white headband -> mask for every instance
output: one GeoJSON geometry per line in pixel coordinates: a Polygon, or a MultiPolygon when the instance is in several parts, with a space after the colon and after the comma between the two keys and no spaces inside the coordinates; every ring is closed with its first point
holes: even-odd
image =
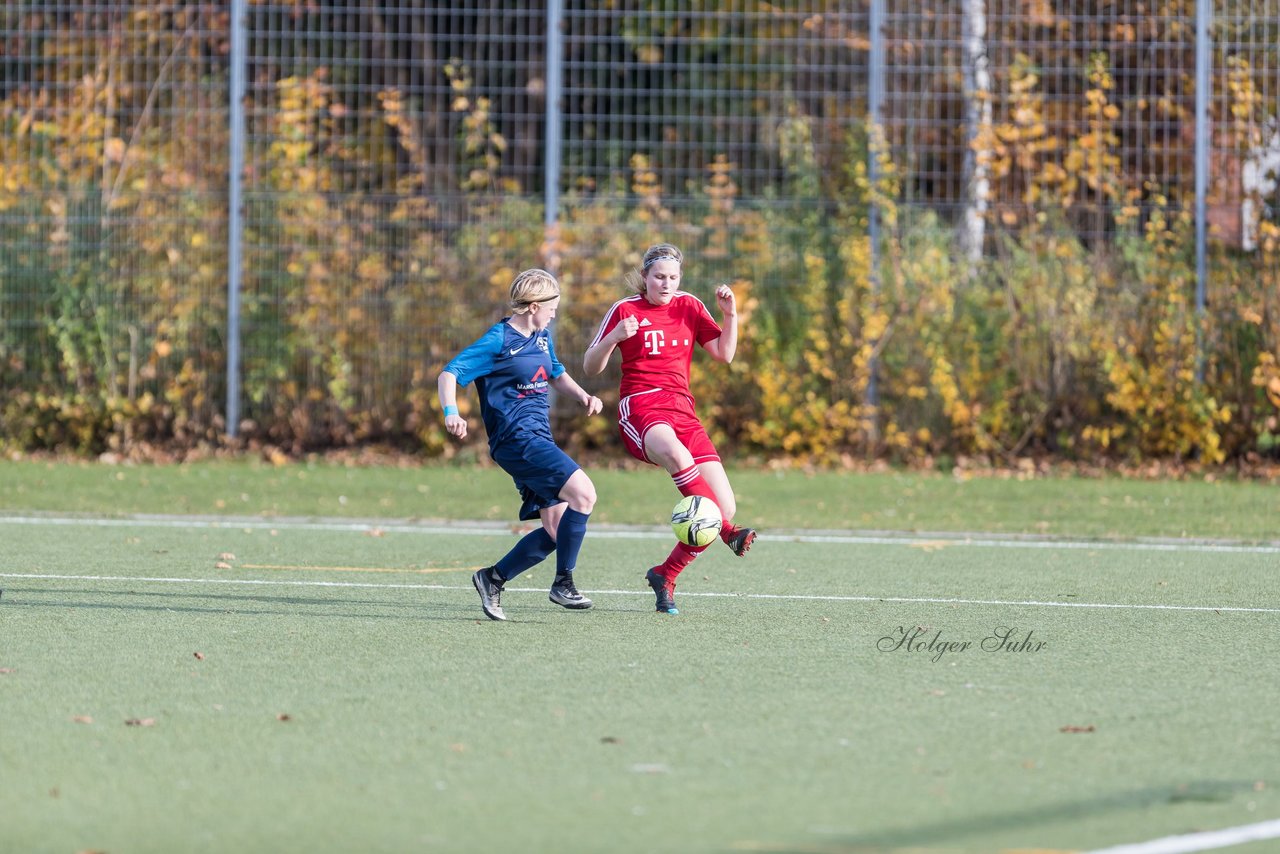
{"type": "Polygon", "coordinates": [[[663,260],[673,260],[678,262],[681,260],[675,256],[667,254],[664,254],[653,257],[644,264],[643,269],[645,271],[656,262],[663,260]]]}

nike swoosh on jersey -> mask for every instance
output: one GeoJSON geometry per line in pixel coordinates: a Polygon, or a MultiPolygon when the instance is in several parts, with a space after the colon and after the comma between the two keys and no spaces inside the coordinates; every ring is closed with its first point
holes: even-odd
{"type": "Polygon", "coordinates": [[[515,356],[524,349],[528,345],[523,345],[519,348],[510,348],[510,355],[515,356]]]}

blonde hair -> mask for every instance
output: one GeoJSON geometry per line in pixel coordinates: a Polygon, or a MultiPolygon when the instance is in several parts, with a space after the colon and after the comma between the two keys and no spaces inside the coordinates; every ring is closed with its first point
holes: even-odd
{"type": "Polygon", "coordinates": [[[677,247],[668,243],[659,243],[648,248],[642,258],[641,269],[627,272],[626,279],[626,284],[633,292],[644,294],[646,289],[645,276],[649,268],[659,260],[675,260],[683,267],[683,254],[677,247]]]}
{"type": "Polygon", "coordinates": [[[528,313],[534,304],[548,302],[560,296],[560,285],[552,274],[543,269],[533,268],[520,273],[512,282],[509,295],[509,307],[514,315],[528,313]]]}

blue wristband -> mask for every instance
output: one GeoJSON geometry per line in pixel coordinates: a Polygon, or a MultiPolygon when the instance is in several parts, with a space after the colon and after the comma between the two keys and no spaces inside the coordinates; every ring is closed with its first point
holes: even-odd
{"type": "Polygon", "coordinates": [[[446,405],[443,409],[443,413],[446,418],[450,416],[457,416],[459,413],[458,407],[455,405],[446,405]]]}

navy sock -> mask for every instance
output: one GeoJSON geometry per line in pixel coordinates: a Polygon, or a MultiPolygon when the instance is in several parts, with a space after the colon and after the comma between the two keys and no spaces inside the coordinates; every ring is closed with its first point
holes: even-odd
{"type": "Polygon", "coordinates": [[[517,576],[543,560],[556,548],[556,542],[542,526],[522,537],[517,543],[496,565],[497,574],[506,581],[517,576]]]}
{"type": "Polygon", "coordinates": [[[557,529],[557,575],[572,572],[575,568],[579,551],[586,533],[589,514],[567,508],[562,516],[557,529]]]}

